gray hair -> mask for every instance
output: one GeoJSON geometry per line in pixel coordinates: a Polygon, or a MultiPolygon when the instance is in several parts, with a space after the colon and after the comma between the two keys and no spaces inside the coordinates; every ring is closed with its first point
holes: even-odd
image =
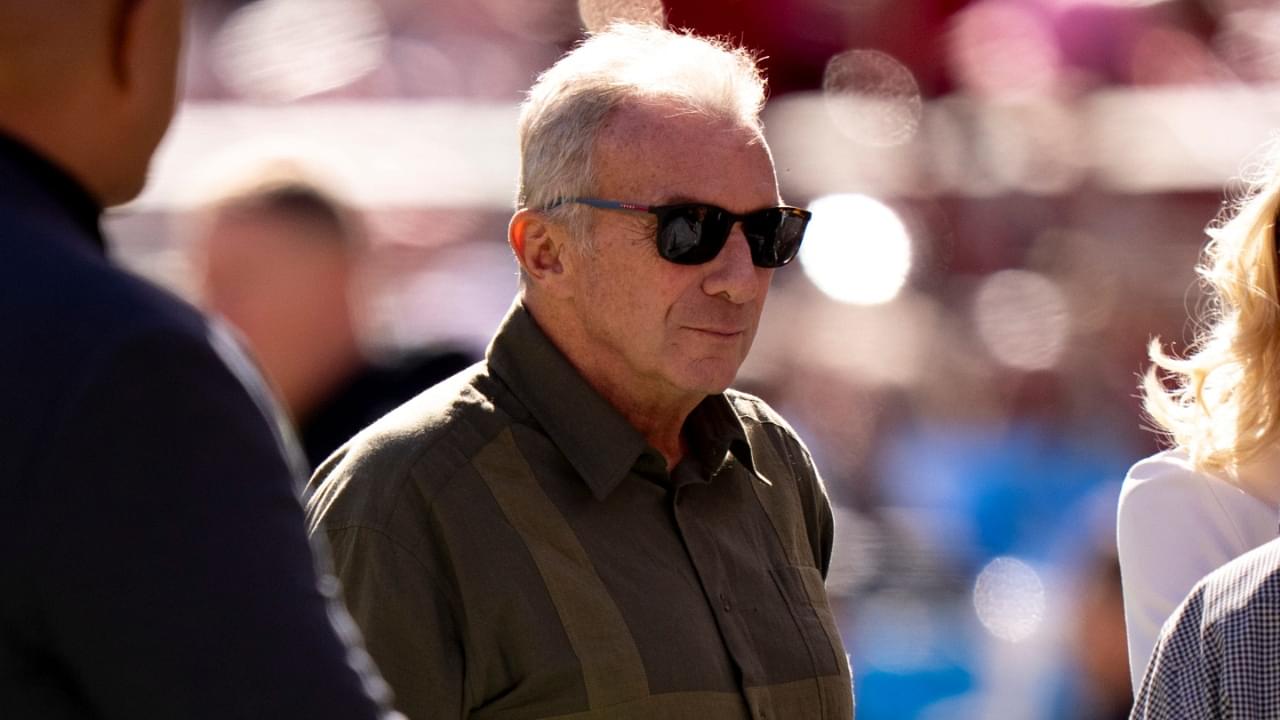
{"type": "Polygon", "coordinates": [[[368,228],[360,214],[328,179],[297,162],[282,158],[271,160],[248,169],[212,193],[204,209],[206,224],[212,218],[228,215],[237,216],[271,216],[306,225],[318,231],[306,235],[316,245],[349,252],[363,249],[367,241],[368,228]]]}
{"type": "MultiPolygon", "coordinates": [[[[517,208],[545,209],[565,200],[590,193],[595,185],[593,150],[601,126],[612,111],[625,103],[650,100],[674,102],[687,112],[731,120],[761,133],[760,112],[765,102],[765,82],[752,53],[719,40],[698,37],[686,31],[674,32],[649,24],[616,23],[589,37],[539,76],[522,105],[518,125],[522,165],[516,199],[517,208]]],[[[560,204],[550,214],[567,225],[574,236],[584,243],[589,229],[584,207],[560,204]]]]}

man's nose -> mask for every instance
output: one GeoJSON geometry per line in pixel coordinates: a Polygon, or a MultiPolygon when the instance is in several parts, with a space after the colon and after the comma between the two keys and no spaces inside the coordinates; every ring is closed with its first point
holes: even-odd
{"type": "Polygon", "coordinates": [[[740,223],[735,223],[725,245],[720,252],[710,263],[711,267],[703,282],[703,291],[712,296],[722,295],[732,302],[742,304],[754,300],[760,293],[762,285],[768,282],[768,276],[761,278],[761,274],[772,273],[756,267],[752,261],[750,249],[740,223]]]}

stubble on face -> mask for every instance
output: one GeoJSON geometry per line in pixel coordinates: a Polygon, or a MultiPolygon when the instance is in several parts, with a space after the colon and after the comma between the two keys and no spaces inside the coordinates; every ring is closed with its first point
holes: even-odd
{"type": "MultiPolygon", "coordinates": [[[[740,229],[735,229],[720,256],[705,265],[681,266],[658,257],[654,238],[656,219],[652,215],[595,210],[592,249],[585,251],[575,297],[576,314],[590,341],[585,364],[598,367],[606,381],[623,393],[695,404],[707,395],[723,391],[730,384],[750,348],[773,271],[753,267],[740,229]]],[[[656,205],[685,201],[708,202],[740,213],[778,204],[777,187],[767,147],[754,131],[732,122],[695,115],[669,105],[653,104],[621,108],[608,119],[596,144],[597,197],[656,205]]]]}

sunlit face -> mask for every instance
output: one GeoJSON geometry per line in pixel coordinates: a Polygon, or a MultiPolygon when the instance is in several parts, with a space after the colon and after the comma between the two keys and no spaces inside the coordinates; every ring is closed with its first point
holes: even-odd
{"type": "Polygon", "coordinates": [[[348,295],[352,280],[353,259],[330,227],[265,211],[226,211],[215,213],[201,239],[200,292],[204,308],[222,317],[242,333],[261,366],[295,417],[304,416],[313,403],[351,368],[351,358],[358,353],[352,329],[353,318],[348,295]]]}
{"type": "MultiPolygon", "coordinates": [[[[654,240],[656,218],[648,214],[591,209],[591,250],[572,263],[573,309],[587,337],[587,365],[602,369],[605,382],[643,403],[668,398],[695,398],[723,391],[731,383],[751,347],[773,271],[755,267],[740,227],[736,226],[717,258],[698,266],[677,265],[659,257],[654,240]]],[[[739,214],[780,204],[774,171],[767,147],[756,132],[731,122],[700,117],[664,104],[630,105],[613,112],[601,131],[594,151],[598,183],[591,194],[600,198],[653,205],[705,201],[739,214]]]]}

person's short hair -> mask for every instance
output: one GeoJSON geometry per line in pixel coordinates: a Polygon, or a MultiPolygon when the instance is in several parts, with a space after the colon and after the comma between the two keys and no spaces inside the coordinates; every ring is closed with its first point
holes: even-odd
{"type": "Polygon", "coordinates": [[[277,162],[261,167],[221,193],[209,203],[208,210],[212,216],[269,216],[305,225],[320,231],[307,234],[319,244],[328,244],[347,251],[357,250],[365,240],[365,228],[360,216],[321,181],[293,163],[277,162]]]}
{"type": "MultiPolygon", "coordinates": [[[[650,100],[673,102],[687,112],[731,120],[760,133],[760,112],[765,102],[765,81],[751,52],[717,39],[700,38],[686,31],[676,32],[648,24],[616,23],[589,37],[539,76],[522,105],[518,125],[521,166],[516,202],[518,208],[544,209],[568,198],[590,194],[594,185],[593,149],[601,126],[612,111],[625,103],[650,100]]],[[[585,240],[588,229],[582,207],[568,204],[554,208],[553,217],[566,223],[575,237],[585,240]]]]}
{"type": "Polygon", "coordinates": [[[1187,450],[1195,467],[1233,477],[1235,468],[1280,440],[1280,289],[1277,276],[1277,214],[1280,209],[1280,140],[1271,147],[1272,159],[1250,184],[1242,198],[1228,205],[1207,231],[1210,237],[1197,271],[1210,294],[1194,341],[1187,356],[1178,359],[1163,352],[1159,339],[1152,339],[1149,352],[1153,364],[1143,380],[1144,405],[1149,418],[1172,440],[1187,450]]]}

